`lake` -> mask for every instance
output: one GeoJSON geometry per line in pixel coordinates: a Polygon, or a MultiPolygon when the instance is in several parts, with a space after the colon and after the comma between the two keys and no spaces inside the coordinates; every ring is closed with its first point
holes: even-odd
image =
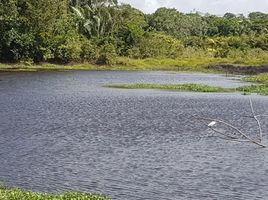
{"type": "MultiPolygon", "coordinates": [[[[105,88],[104,85],[130,83],[156,83],[161,84],[198,83],[226,87],[238,87],[249,83],[243,83],[238,76],[228,77],[221,75],[194,73],[152,72],[101,72],[71,71],[73,72],[0,73],[0,181],[9,186],[13,186],[35,191],[56,193],[70,191],[102,193],[116,200],[139,200],[220,199],[266,199],[268,195],[268,151],[252,144],[227,141],[213,136],[205,124],[191,117],[195,115],[222,119],[235,125],[255,138],[258,133],[255,121],[248,117],[251,113],[249,98],[252,99],[256,113],[268,115],[268,97],[255,95],[245,96],[238,93],[214,94],[150,90],[132,90],[105,88]]],[[[266,141],[268,133],[268,121],[264,117],[262,121],[266,141]]]]}

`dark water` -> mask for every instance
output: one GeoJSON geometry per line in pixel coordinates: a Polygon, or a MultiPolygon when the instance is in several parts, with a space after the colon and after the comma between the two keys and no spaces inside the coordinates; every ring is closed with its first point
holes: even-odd
{"type": "MultiPolygon", "coordinates": [[[[229,142],[215,137],[208,137],[209,132],[203,124],[191,118],[194,113],[206,117],[215,117],[223,119],[236,125],[254,137],[257,133],[254,120],[242,116],[250,115],[249,96],[243,96],[239,94],[204,94],[182,93],[153,90],[127,90],[103,88],[102,85],[114,83],[183,83],[190,82],[231,87],[236,87],[244,84],[235,77],[226,78],[219,75],[189,74],[182,74],[158,72],[67,72],[49,73],[0,73],[0,181],[9,186],[16,186],[35,191],[50,192],[60,192],[72,190],[90,192],[100,192],[114,199],[123,200],[151,200],[162,199],[166,200],[189,199],[268,199],[268,151],[251,144],[229,142]]],[[[260,114],[268,113],[268,97],[251,95],[256,112],[260,114]]],[[[268,125],[267,118],[263,118],[262,123],[265,135],[267,141],[268,125]]]]}

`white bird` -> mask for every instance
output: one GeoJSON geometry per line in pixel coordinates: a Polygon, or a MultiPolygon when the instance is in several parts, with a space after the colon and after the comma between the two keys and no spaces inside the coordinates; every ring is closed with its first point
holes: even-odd
{"type": "Polygon", "coordinates": [[[213,121],[207,125],[209,126],[207,127],[212,127],[218,122],[213,121]]]}

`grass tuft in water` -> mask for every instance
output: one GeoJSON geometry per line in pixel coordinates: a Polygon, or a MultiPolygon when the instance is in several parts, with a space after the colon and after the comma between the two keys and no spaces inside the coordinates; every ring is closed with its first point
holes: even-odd
{"type": "Polygon", "coordinates": [[[166,90],[181,91],[200,92],[206,92],[210,93],[221,92],[231,92],[234,90],[232,89],[224,88],[205,85],[199,84],[162,84],[124,84],[120,85],[110,85],[106,87],[110,87],[113,88],[132,89],[157,89],[166,90]]]}
{"type": "Polygon", "coordinates": [[[119,84],[115,85],[108,85],[107,87],[113,88],[130,89],[152,89],[169,90],[174,91],[193,92],[214,93],[236,92],[242,92],[243,95],[247,95],[253,93],[259,94],[262,95],[268,95],[268,85],[266,84],[262,84],[247,86],[245,86],[237,88],[229,88],[217,87],[199,84],[175,84],[177,85],[171,84],[119,84]]]}
{"type": "Polygon", "coordinates": [[[262,73],[257,75],[245,77],[244,80],[247,81],[255,83],[257,83],[258,84],[247,86],[246,86],[238,88],[238,90],[243,91],[245,93],[255,93],[263,95],[268,95],[268,73],[262,73]]]}
{"type": "Polygon", "coordinates": [[[49,194],[45,194],[33,192],[29,192],[19,189],[11,189],[3,187],[0,187],[0,200],[109,200],[108,198],[98,195],[82,193],[68,193],[56,195],[49,194]]]}
{"type": "Polygon", "coordinates": [[[249,94],[253,93],[263,95],[268,95],[268,85],[264,84],[260,84],[262,85],[253,85],[240,87],[235,90],[239,91],[244,93],[242,94],[249,94]]]}
{"type": "Polygon", "coordinates": [[[256,75],[252,76],[249,76],[245,78],[244,79],[244,80],[252,82],[254,82],[263,84],[267,84],[268,86],[268,73],[263,73],[261,74],[256,75]]]}

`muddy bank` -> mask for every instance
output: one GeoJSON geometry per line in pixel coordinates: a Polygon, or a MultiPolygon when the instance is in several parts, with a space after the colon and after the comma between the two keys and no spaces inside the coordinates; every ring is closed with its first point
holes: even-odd
{"type": "Polygon", "coordinates": [[[268,73],[268,65],[256,66],[239,66],[228,64],[218,64],[216,65],[210,65],[209,64],[208,69],[213,70],[224,72],[226,73],[237,74],[253,75],[263,73],[268,73]]]}

